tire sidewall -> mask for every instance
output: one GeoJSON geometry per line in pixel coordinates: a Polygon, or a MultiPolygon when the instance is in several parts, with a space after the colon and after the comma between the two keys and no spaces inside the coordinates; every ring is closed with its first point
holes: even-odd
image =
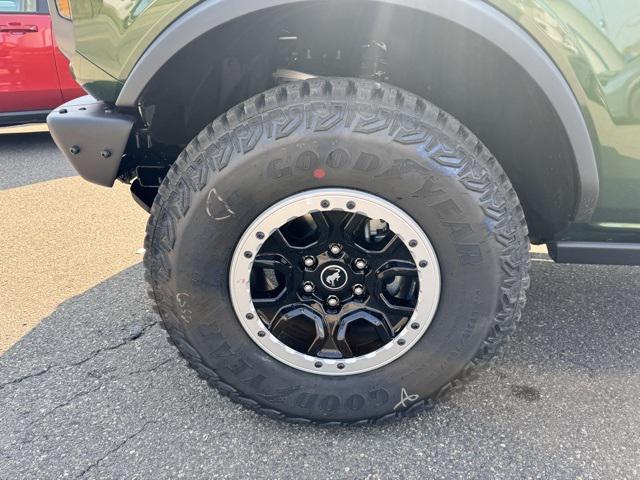
{"type": "Polygon", "coordinates": [[[264,142],[237,161],[232,158],[227,167],[210,179],[201,191],[193,195],[189,211],[179,224],[171,260],[175,275],[172,287],[178,306],[176,318],[185,337],[207,366],[215,371],[222,381],[268,408],[276,409],[292,417],[348,421],[381,416],[419,404],[430,398],[472,359],[494,318],[501,276],[497,267],[499,251],[487,226],[487,218],[476,197],[438,163],[421,158],[419,148],[397,145],[387,139],[338,131],[311,134],[304,131],[277,142],[264,142]],[[229,265],[238,240],[250,223],[266,208],[293,194],[322,187],[341,187],[362,190],[390,201],[410,215],[426,232],[438,255],[442,278],[442,294],[438,310],[427,332],[411,350],[395,361],[374,371],[351,376],[334,377],[315,375],[286,366],[265,353],[248,336],[236,318],[229,295],[229,265]],[[324,172],[324,178],[318,179],[318,171],[324,172]]]}

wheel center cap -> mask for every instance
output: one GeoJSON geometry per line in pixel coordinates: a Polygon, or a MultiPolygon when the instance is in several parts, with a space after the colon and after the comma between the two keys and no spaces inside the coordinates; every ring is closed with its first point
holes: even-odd
{"type": "Polygon", "coordinates": [[[348,275],[346,270],[342,267],[338,265],[330,265],[323,269],[320,275],[321,280],[323,284],[327,289],[334,290],[339,290],[345,287],[348,281],[348,275]]]}

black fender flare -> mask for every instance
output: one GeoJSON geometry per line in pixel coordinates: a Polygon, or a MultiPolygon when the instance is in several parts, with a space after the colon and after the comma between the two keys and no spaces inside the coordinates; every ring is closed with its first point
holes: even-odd
{"type": "MultiPolygon", "coordinates": [[[[586,222],[591,218],[599,196],[599,180],[596,156],[588,126],[574,93],[560,70],[539,44],[518,24],[496,8],[483,1],[468,0],[381,0],[386,3],[410,8],[443,18],[459,25],[481,36],[507,53],[536,81],[555,109],[564,126],[574,153],[579,192],[573,221],[586,222]]],[[[116,102],[118,107],[135,107],[145,88],[160,68],[181,49],[200,36],[229,21],[256,11],[287,4],[305,2],[309,0],[206,0],[188,11],[167,28],[142,55],[125,82],[116,102]]]]}

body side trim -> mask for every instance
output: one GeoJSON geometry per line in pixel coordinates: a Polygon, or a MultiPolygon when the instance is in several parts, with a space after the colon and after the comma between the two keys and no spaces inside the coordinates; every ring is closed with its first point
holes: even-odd
{"type": "Polygon", "coordinates": [[[549,254],[557,263],[590,264],[615,265],[640,265],[640,243],[587,242],[569,241],[561,241],[548,244],[549,254]]]}
{"type": "Polygon", "coordinates": [[[35,110],[37,111],[13,112],[0,112],[0,126],[9,126],[32,123],[41,123],[45,121],[48,114],[49,114],[50,110],[35,110]]]}

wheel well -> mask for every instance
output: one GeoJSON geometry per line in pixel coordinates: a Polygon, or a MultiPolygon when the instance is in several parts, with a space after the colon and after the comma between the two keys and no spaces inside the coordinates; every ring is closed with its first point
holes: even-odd
{"type": "Polygon", "coordinates": [[[480,36],[456,24],[432,15],[405,7],[354,0],[333,3],[309,2],[265,9],[239,18],[215,28],[191,42],[161,68],[146,87],[140,100],[143,117],[147,123],[154,148],[182,147],[218,115],[251,96],[275,85],[274,73],[280,69],[295,70],[283,75],[343,76],[377,78],[420,95],[456,117],[479,137],[498,159],[514,186],[523,205],[533,241],[548,241],[572,220],[580,193],[573,149],[562,122],[552,104],[533,78],[508,54],[480,36]]]}

